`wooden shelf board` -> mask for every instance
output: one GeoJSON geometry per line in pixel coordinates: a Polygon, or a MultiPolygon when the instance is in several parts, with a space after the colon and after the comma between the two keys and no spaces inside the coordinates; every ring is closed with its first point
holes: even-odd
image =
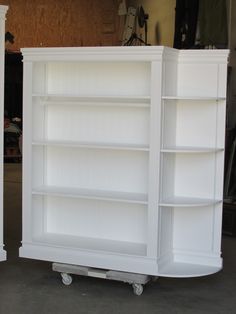
{"type": "Polygon", "coordinates": [[[146,256],[146,252],[147,248],[146,244],[142,243],[129,242],[123,241],[106,239],[75,236],[71,235],[51,233],[45,233],[39,236],[34,237],[33,241],[48,246],[52,245],[54,247],[60,247],[68,249],[69,248],[79,249],[89,251],[98,251],[106,253],[112,253],[130,255],[142,256],[146,256]]]}
{"type": "Polygon", "coordinates": [[[214,205],[223,201],[219,200],[206,199],[198,198],[180,197],[171,197],[166,199],[165,199],[159,203],[159,206],[166,207],[202,207],[214,205]]]}
{"type": "Polygon", "coordinates": [[[159,275],[165,277],[185,278],[190,277],[197,277],[209,275],[217,272],[221,269],[220,267],[204,265],[193,264],[176,262],[172,262],[167,264],[160,269],[159,270],[159,275]]]}
{"type": "Polygon", "coordinates": [[[50,94],[33,94],[32,96],[40,99],[41,104],[46,105],[68,105],[91,106],[107,106],[138,107],[142,107],[146,108],[150,107],[150,96],[138,96],[134,95],[128,96],[105,96],[101,95],[91,96],[70,95],[50,94]]]}
{"type": "Polygon", "coordinates": [[[226,98],[225,97],[209,96],[162,96],[162,99],[165,100],[180,100],[197,101],[219,101],[226,100],[226,98]]]}
{"type": "Polygon", "coordinates": [[[132,203],[139,204],[147,205],[148,202],[146,194],[138,193],[119,192],[115,191],[109,191],[89,189],[79,188],[73,188],[54,186],[41,186],[32,190],[32,195],[44,195],[64,197],[77,198],[83,199],[98,200],[118,202],[132,203]]]}
{"type": "Polygon", "coordinates": [[[161,151],[163,153],[188,153],[192,154],[213,153],[221,151],[224,151],[224,149],[222,148],[202,147],[198,147],[182,146],[172,146],[168,147],[169,146],[162,148],[161,151]]]}
{"type": "Polygon", "coordinates": [[[90,142],[62,141],[53,140],[49,140],[47,141],[34,141],[33,140],[32,145],[43,146],[55,146],[77,148],[82,148],[99,149],[103,149],[122,150],[143,151],[147,152],[148,150],[149,152],[149,147],[146,145],[133,144],[119,143],[108,143],[90,142]]]}

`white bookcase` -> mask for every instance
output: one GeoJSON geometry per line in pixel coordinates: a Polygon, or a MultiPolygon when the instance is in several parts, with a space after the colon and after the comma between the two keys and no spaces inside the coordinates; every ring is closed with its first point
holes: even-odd
{"type": "Polygon", "coordinates": [[[0,121],[2,121],[0,125],[1,125],[0,130],[0,154],[1,158],[0,163],[0,261],[2,261],[6,260],[6,253],[4,249],[3,238],[3,144],[4,146],[3,139],[3,131],[4,125],[3,127],[4,113],[4,71],[5,49],[5,18],[8,7],[6,6],[0,5],[0,121]]]}
{"type": "Polygon", "coordinates": [[[22,49],[24,64],[23,220],[23,238],[20,256],[48,261],[152,275],[179,277],[201,276],[216,272],[222,268],[221,247],[222,197],[224,150],[226,79],[228,50],[197,50],[179,51],[168,47],[148,47],[47,48],[36,48],[22,49]]]}

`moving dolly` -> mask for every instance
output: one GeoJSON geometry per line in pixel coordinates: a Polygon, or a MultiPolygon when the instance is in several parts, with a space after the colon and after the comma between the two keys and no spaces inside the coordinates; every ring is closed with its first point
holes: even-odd
{"type": "Polygon", "coordinates": [[[135,295],[140,296],[143,292],[143,286],[151,280],[155,280],[158,278],[146,275],[126,272],[99,269],[95,268],[80,266],[67,264],[57,263],[53,263],[52,266],[53,271],[59,272],[61,273],[62,281],[63,285],[70,285],[73,280],[71,275],[77,275],[93,277],[125,282],[131,284],[135,295]]]}

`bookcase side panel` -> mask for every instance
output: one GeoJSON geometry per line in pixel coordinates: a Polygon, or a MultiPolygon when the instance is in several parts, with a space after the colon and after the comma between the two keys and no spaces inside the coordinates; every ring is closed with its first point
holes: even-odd
{"type": "Polygon", "coordinates": [[[23,241],[31,241],[32,237],[32,200],[31,196],[32,188],[32,144],[31,146],[32,140],[32,88],[33,66],[31,62],[24,62],[24,66],[23,71],[24,71],[23,80],[23,114],[24,118],[23,125],[24,134],[23,139],[23,161],[22,170],[23,174],[22,195],[22,216],[23,226],[22,230],[23,236],[23,241]]]}
{"type": "Polygon", "coordinates": [[[3,127],[4,113],[4,72],[5,66],[4,68],[5,62],[4,60],[5,56],[5,40],[4,42],[5,34],[5,18],[8,7],[6,6],[1,6],[0,4],[0,122],[1,120],[0,127],[0,261],[5,260],[6,260],[6,253],[4,249],[2,248],[4,247],[3,240],[3,161],[3,151],[4,153],[3,146],[4,144],[3,139],[4,125],[3,127]]]}

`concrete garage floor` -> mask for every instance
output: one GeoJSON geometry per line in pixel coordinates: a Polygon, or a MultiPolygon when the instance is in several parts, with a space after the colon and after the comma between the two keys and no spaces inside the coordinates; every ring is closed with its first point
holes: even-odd
{"type": "Polygon", "coordinates": [[[129,313],[140,314],[149,313],[147,314],[197,313],[232,314],[236,312],[236,238],[223,237],[224,270],[218,273],[207,277],[184,279],[158,278],[157,282],[152,282],[146,285],[142,296],[135,296],[130,286],[124,283],[86,277],[75,277],[71,286],[65,286],[61,283],[60,275],[51,270],[51,263],[18,258],[18,250],[21,238],[21,164],[5,164],[5,241],[8,254],[8,261],[0,263],[0,314],[48,314],[52,313],[63,314],[98,314],[124,314],[129,313]]]}

